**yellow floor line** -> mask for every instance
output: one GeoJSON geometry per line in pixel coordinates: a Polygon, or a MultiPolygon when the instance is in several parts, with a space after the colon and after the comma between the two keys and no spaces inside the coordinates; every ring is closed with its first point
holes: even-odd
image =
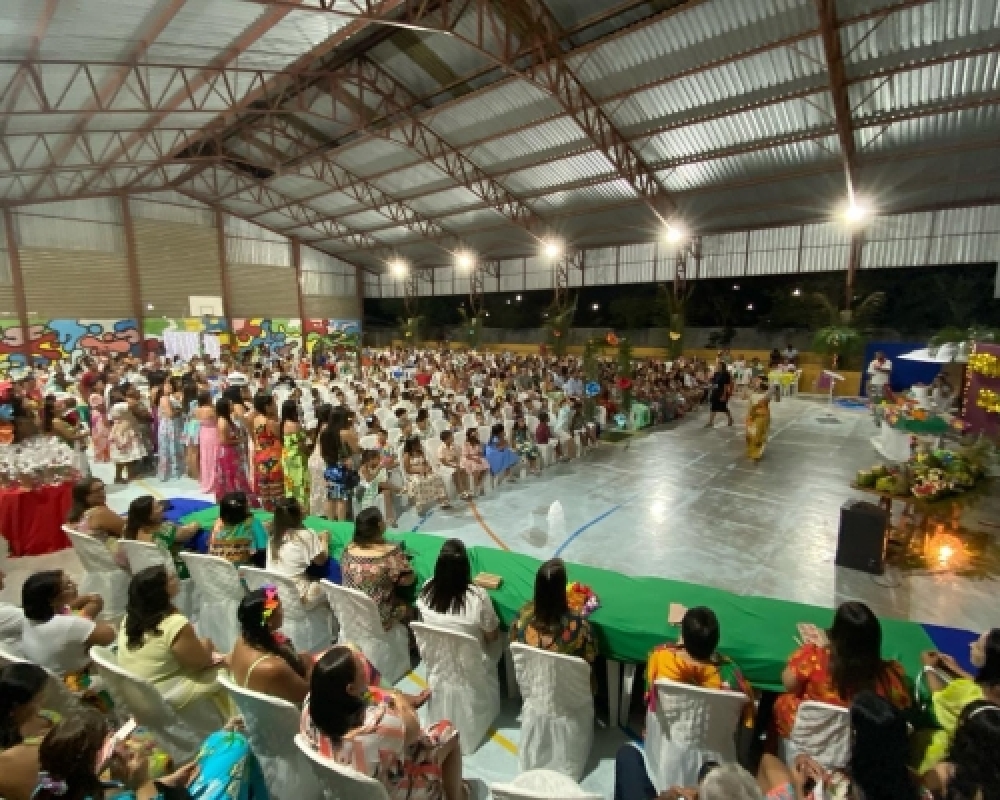
{"type": "MultiPolygon", "coordinates": [[[[513,755],[518,755],[518,749],[516,745],[506,737],[498,732],[494,732],[491,737],[491,740],[513,755]]],[[[412,671],[408,673],[407,677],[415,683],[422,689],[426,689],[428,686],[427,682],[415,672],[412,671]]]]}

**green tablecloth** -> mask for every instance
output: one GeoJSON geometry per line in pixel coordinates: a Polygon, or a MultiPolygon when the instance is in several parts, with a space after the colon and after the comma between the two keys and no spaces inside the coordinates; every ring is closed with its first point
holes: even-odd
{"type": "Polygon", "coordinates": [[[950,430],[949,423],[942,417],[937,415],[933,415],[925,420],[917,420],[900,417],[890,426],[895,430],[912,434],[937,435],[942,435],[950,430]]]}
{"type": "MultiPolygon", "coordinates": [[[[600,652],[612,660],[641,664],[655,645],[677,639],[678,629],[667,625],[668,606],[675,601],[689,608],[701,605],[711,607],[719,617],[722,633],[720,649],[740,665],[749,681],[759,689],[781,691],[781,673],[796,643],[798,622],[810,622],[824,628],[831,625],[833,610],[768,598],[735,595],[726,591],[667,579],[630,577],[609,570],[568,563],[569,578],[592,586],[602,605],[590,618],[599,640],[600,652]]],[[[541,562],[529,556],[486,547],[473,547],[469,549],[473,573],[488,572],[503,576],[503,585],[490,595],[505,627],[532,594],[536,571],[541,562]]],[[[936,648],[920,624],[900,620],[882,619],[884,657],[899,659],[912,677],[920,671],[920,652],[936,648]]],[[[444,538],[435,535],[415,533],[392,533],[390,539],[404,542],[421,584],[431,575],[444,538]]],[[[333,523],[317,518],[308,519],[309,528],[331,531],[331,555],[338,560],[353,534],[353,523],[333,523]]],[[[187,516],[184,522],[195,521],[208,528],[219,515],[216,507],[187,516]]]]}

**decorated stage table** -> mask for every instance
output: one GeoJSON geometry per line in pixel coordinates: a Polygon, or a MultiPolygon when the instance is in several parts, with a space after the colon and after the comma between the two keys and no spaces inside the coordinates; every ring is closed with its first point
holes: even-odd
{"type": "Polygon", "coordinates": [[[56,552],[69,547],[71,543],[61,527],[69,512],[72,502],[72,480],[51,485],[44,485],[33,488],[0,488],[0,535],[9,542],[11,557],[40,555],[56,552]]]}
{"type": "MultiPolygon", "coordinates": [[[[722,631],[721,650],[734,659],[754,686],[761,690],[782,691],[781,674],[791,652],[796,648],[797,623],[812,623],[824,628],[832,623],[833,610],[763,597],[741,596],[722,590],[654,577],[632,577],[604,569],[567,563],[569,579],[590,585],[600,600],[600,607],[590,616],[602,655],[609,660],[610,685],[614,686],[619,664],[634,665],[643,663],[655,644],[677,641],[679,629],[667,624],[669,604],[677,602],[687,607],[710,606],[718,615],[722,631]]],[[[489,593],[504,626],[508,626],[520,608],[531,598],[537,569],[542,562],[529,556],[488,547],[469,547],[473,575],[486,571],[503,577],[502,586],[489,593]]],[[[883,618],[883,655],[901,660],[910,676],[920,671],[920,652],[935,648],[931,638],[918,623],[883,618]]],[[[433,574],[435,562],[445,539],[435,535],[416,533],[389,533],[388,539],[403,542],[421,585],[433,574]]],[[[309,518],[307,527],[330,532],[330,554],[338,560],[353,535],[353,523],[334,523],[318,518],[309,518]]],[[[183,518],[210,528],[219,514],[216,506],[183,518]]],[[[617,717],[618,693],[611,691],[613,717],[617,717]]]]}

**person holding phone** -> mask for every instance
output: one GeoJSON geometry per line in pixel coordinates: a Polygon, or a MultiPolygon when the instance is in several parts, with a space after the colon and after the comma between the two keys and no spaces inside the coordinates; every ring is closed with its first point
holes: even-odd
{"type": "Polygon", "coordinates": [[[286,497],[279,501],[275,509],[267,553],[267,569],[289,578],[295,582],[305,609],[314,609],[326,602],[326,593],[318,583],[325,578],[335,583],[340,583],[338,564],[329,556],[329,534],[325,531],[314,531],[305,527],[305,513],[298,500],[293,497],[286,497]]]}

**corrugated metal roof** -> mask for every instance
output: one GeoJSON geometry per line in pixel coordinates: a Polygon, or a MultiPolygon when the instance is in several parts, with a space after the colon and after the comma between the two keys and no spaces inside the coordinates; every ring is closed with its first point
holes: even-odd
{"type": "Polygon", "coordinates": [[[470,158],[482,168],[490,170],[507,170],[523,166],[520,162],[531,163],[583,147],[590,150],[591,144],[587,136],[571,117],[563,116],[469,148],[467,152],[470,158]]]}
{"type": "Polygon", "coordinates": [[[449,230],[458,231],[470,228],[482,228],[504,224],[506,218],[491,208],[481,208],[443,217],[438,221],[449,230]]]}
{"type": "Polygon", "coordinates": [[[367,177],[373,174],[410,165],[420,160],[418,155],[401,143],[384,139],[371,139],[337,152],[336,161],[346,168],[363,177],[367,177]]]}
{"type": "Polygon", "coordinates": [[[996,132],[1000,127],[1000,106],[988,106],[895,122],[886,127],[882,126],[859,127],[855,131],[856,148],[866,153],[881,153],[926,146],[934,142],[958,141],[979,137],[996,142],[996,132]]]}
{"type": "Polygon", "coordinates": [[[328,213],[332,215],[338,215],[344,213],[350,213],[362,207],[354,198],[342,192],[333,192],[318,198],[314,198],[309,201],[307,205],[319,211],[328,213]]]}
{"type": "Polygon", "coordinates": [[[506,175],[503,183],[515,193],[529,192],[539,190],[556,188],[564,184],[604,177],[612,177],[616,171],[604,154],[595,150],[590,151],[550,163],[529,168],[506,175]]]}
{"type": "Polygon", "coordinates": [[[331,188],[328,184],[308,177],[296,175],[280,175],[270,181],[269,185],[290,198],[299,199],[319,194],[325,191],[329,192],[331,188]]]}
{"type": "MultiPolygon", "coordinates": [[[[963,99],[970,96],[1000,91],[1000,53],[993,53],[914,69],[885,78],[877,78],[859,82],[849,87],[849,96],[853,114],[860,119],[889,111],[915,108],[929,104],[963,99]]],[[[1000,36],[996,44],[1000,48],[1000,36]]]]}
{"type": "Polygon", "coordinates": [[[840,167],[840,154],[839,141],[836,136],[823,136],[815,140],[805,141],[733,156],[681,165],[656,173],[662,183],[669,191],[683,192],[707,186],[738,182],[754,177],[780,173],[787,170],[808,165],[840,167]]]}
{"type": "Polygon", "coordinates": [[[366,231],[378,228],[384,227],[392,222],[385,216],[375,210],[367,210],[338,218],[338,222],[353,230],[366,231]]]}
{"type": "Polygon", "coordinates": [[[457,38],[417,31],[400,31],[370,51],[371,56],[416,96],[420,97],[437,92],[444,83],[448,83],[459,76],[470,73],[491,65],[491,61],[465,44],[457,38]]]}
{"type": "Polygon", "coordinates": [[[661,124],[730,109],[735,109],[752,102],[806,89],[826,88],[828,81],[823,67],[821,41],[815,37],[799,43],[794,47],[784,47],[768,51],[635,93],[616,105],[612,116],[621,127],[633,135],[661,124]]]}
{"type": "Polygon", "coordinates": [[[539,87],[525,81],[512,79],[486,91],[432,113],[428,118],[429,125],[453,145],[461,145],[557,114],[561,112],[559,105],[539,87]]]}
{"type": "Polygon", "coordinates": [[[705,152],[716,151],[742,144],[808,130],[830,130],[833,124],[834,112],[831,98],[827,91],[810,97],[808,102],[803,99],[796,99],[737,114],[676,129],[651,137],[641,150],[641,155],[652,163],[667,162],[705,152]]]}
{"type": "Polygon", "coordinates": [[[617,201],[635,198],[635,193],[630,184],[622,179],[544,195],[529,201],[531,205],[542,213],[564,211],[571,208],[590,207],[603,204],[609,201],[617,201]]]}
{"type": "Polygon", "coordinates": [[[818,23],[814,4],[806,0],[716,0],[673,15],[659,23],[639,28],[633,32],[620,36],[584,55],[570,57],[570,65],[599,98],[614,94],[749,50],[764,44],[816,29],[818,23]]]}
{"type": "Polygon", "coordinates": [[[440,214],[481,204],[480,198],[464,187],[460,187],[408,200],[407,204],[422,214],[440,214]]]}
{"type": "Polygon", "coordinates": [[[411,167],[399,169],[377,178],[374,182],[382,189],[391,195],[403,196],[454,186],[456,182],[439,168],[429,163],[420,163],[411,167]]]}

